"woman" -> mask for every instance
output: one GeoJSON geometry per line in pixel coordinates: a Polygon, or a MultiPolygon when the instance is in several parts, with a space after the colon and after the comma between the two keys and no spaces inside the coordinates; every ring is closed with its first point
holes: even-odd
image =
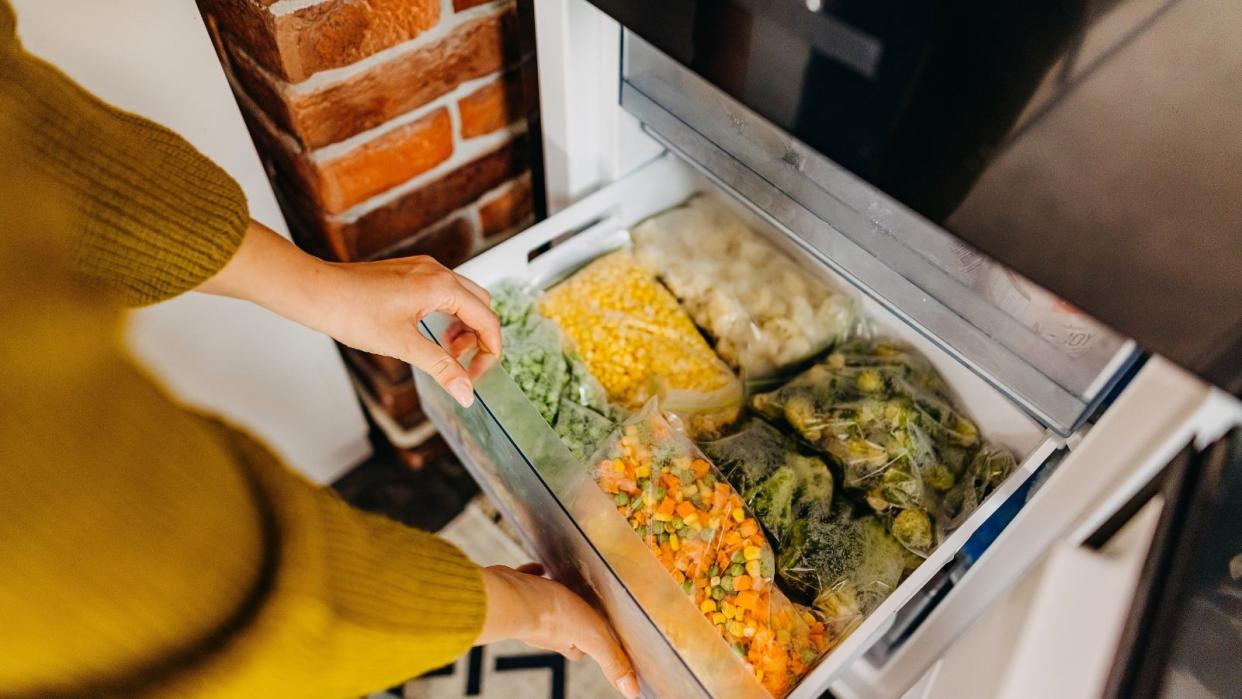
{"type": "Polygon", "coordinates": [[[360,264],[328,264],[310,257],[250,218],[239,186],[181,139],[159,126],[107,106],[20,48],[11,8],[0,0],[0,305],[4,334],[0,349],[0,696],[351,696],[377,690],[450,661],[473,645],[512,637],[574,657],[590,653],[625,696],[639,693],[628,662],[599,616],[564,587],[536,575],[500,567],[479,569],[447,542],[351,508],[284,467],[268,449],[223,421],[179,407],[127,358],[117,339],[122,305],[153,303],[192,289],[247,299],[363,350],[404,358],[429,373],[464,405],[472,402],[471,376],[457,360],[417,334],[417,319],[439,310],[460,319],[451,349],[458,358],[471,350],[493,357],[501,350],[498,326],[484,290],[425,257],[360,264]]]}

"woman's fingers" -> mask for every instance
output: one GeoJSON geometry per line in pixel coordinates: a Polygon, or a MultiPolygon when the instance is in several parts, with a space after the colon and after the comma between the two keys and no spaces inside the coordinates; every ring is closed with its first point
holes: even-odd
{"type": "Polygon", "coordinates": [[[450,283],[449,296],[441,310],[454,315],[479,337],[480,349],[494,355],[499,355],[501,347],[499,320],[486,302],[472,292],[460,281],[464,279],[453,273],[450,283]]]}
{"type": "Polygon", "coordinates": [[[615,640],[601,617],[583,601],[575,595],[566,591],[572,599],[569,604],[573,610],[563,620],[568,629],[574,629],[571,636],[575,639],[573,646],[592,657],[600,667],[603,674],[627,699],[633,699],[639,695],[638,684],[629,660],[615,640]]]}
{"type": "Polygon", "coordinates": [[[454,272],[454,274],[463,286],[486,304],[490,304],[491,297],[489,292],[481,286],[463,275],[454,272]]]}
{"type": "Polygon", "coordinates": [[[470,376],[461,363],[438,345],[416,333],[409,345],[408,354],[404,359],[428,374],[452,396],[463,408],[472,405],[474,398],[473,388],[470,376]]]}

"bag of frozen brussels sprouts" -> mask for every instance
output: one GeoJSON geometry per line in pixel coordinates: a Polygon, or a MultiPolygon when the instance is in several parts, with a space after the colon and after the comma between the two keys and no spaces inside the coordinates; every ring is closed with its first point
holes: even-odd
{"type": "Polygon", "coordinates": [[[758,521],[748,512],[739,493],[733,489],[682,430],[662,414],[653,400],[618,428],[593,457],[592,475],[601,489],[610,496],[621,515],[703,614],[773,696],[784,696],[828,646],[823,624],[808,612],[795,606],[773,582],[777,561],[758,521]]]}
{"type": "Polygon", "coordinates": [[[692,320],[713,339],[716,352],[749,382],[763,382],[807,360],[846,338],[852,331],[856,315],[853,300],[812,275],[746,225],[739,217],[708,195],[697,195],[679,206],[656,215],[635,226],[631,232],[636,258],[664,282],[685,308],[692,320]]]}
{"type": "Polygon", "coordinates": [[[634,411],[658,395],[663,409],[678,414],[694,436],[714,434],[735,419],[742,408],[743,394],[740,381],[711,349],[673,297],[647,270],[639,266],[629,251],[619,251],[603,256],[544,293],[539,301],[538,312],[558,323],[594,377],[598,378],[613,403],[634,411]]]}
{"type": "Polygon", "coordinates": [[[808,444],[831,456],[842,470],[842,488],[859,493],[887,525],[890,532],[909,550],[925,556],[952,527],[957,525],[1014,467],[1013,457],[999,447],[989,446],[985,451],[989,456],[977,470],[987,471],[968,476],[968,468],[983,448],[976,425],[952,406],[948,389],[930,364],[913,350],[887,340],[873,339],[848,342],[781,388],[752,397],[752,407],[763,416],[788,423],[808,444]],[[944,502],[952,503],[952,516],[941,507],[944,502]]]}
{"type": "Polygon", "coordinates": [[[492,307],[500,319],[503,345],[500,365],[577,458],[586,458],[615,423],[603,388],[566,344],[565,338],[555,324],[538,313],[534,296],[517,283],[505,280],[492,292],[492,307]]]}

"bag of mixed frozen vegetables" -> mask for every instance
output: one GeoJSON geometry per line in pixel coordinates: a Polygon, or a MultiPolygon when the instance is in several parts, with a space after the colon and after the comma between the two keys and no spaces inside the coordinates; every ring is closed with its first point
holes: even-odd
{"type": "Polygon", "coordinates": [[[776,543],[778,576],[797,601],[817,608],[827,626],[826,636],[833,645],[841,640],[897,586],[907,566],[908,553],[889,533],[874,514],[853,520],[849,502],[834,501],[833,477],[823,460],[803,454],[793,440],[762,420],[752,419],[733,435],[699,445],[746,501],[776,543]]]}
{"type": "Polygon", "coordinates": [[[626,251],[618,251],[598,259],[548,291],[539,299],[539,312],[558,323],[592,373],[602,384],[613,403],[635,411],[651,398],[659,395],[662,407],[682,417],[693,435],[713,434],[735,419],[743,405],[742,383],[715,354],[670,293],[626,251]]]}
{"type": "Polygon", "coordinates": [[[614,432],[595,455],[592,474],[599,487],[612,497],[617,509],[706,618],[749,667],[759,682],[777,698],[784,695],[828,646],[824,625],[808,612],[794,605],[773,583],[776,560],[759,523],[746,509],[742,500],[684,433],[663,417],[653,401],[614,432]]]}
{"type": "Polygon", "coordinates": [[[808,444],[831,456],[842,470],[842,488],[861,494],[872,509],[882,517],[893,536],[912,552],[926,556],[944,533],[957,524],[1014,469],[1014,457],[1000,447],[982,444],[976,425],[954,408],[944,383],[928,362],[914,351],[886,340],[856,340],[844,345],[776,391],[753,396],[752,407],[763,416],[788,423],[808,444]]]}
{"type": "Polygon", "coordinates": [[[853,300],[804,271],[795,262],[753,231],[736,215],[708,196],[698,195],[680,206],[649,218],[632,229],[636,258],[666,284],[696,323],[713,338],[717,353],[749,380],[768,378],[788,365],[801,363],[845,338],[853,327],[855,315],[853,300]]]}
{"type": "Polygon", "coordinates": [[[613,428],[615,420],[603,389],[566,343],[557,325],[537,313],[535,298],[515,282],[501,282],[493,292],[491,306],[500,319],[503,346],[501,365],[574,455],[580,459],[589,456],[598,444],[613,428]]]}

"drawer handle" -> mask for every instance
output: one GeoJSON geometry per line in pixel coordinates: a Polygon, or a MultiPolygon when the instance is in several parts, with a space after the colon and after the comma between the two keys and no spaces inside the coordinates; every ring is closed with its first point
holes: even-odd
{"type": "Polygon", "coordinates": [[[527,254],[527,259],[528,263],[540,256],[546,253],[555,247],[564,243],[576,236],[594,227],[607,220],[611,215],[601,215],[579,226],[561,233],[550,239],[532,248],[527,254]]]}

